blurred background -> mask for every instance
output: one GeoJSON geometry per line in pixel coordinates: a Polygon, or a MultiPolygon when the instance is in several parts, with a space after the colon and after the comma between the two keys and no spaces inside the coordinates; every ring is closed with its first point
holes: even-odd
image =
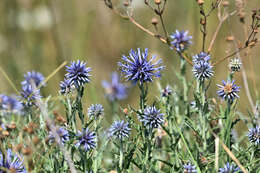
{"type": "MultiPolygon", "coordinates": [[[[0,67],[5,71],[20,91],[20,83],[23,79],[23,74],[32,70],[39,71],[46,77],[65,61],[80,59],[86,61],[92,69],[91,83],[87,85],[85,102],[84,103],[87,108],[90,103],[101,103],[108,106],[108,102],[104,98],[104,91],[101,85],[101,80],[110,80],[110,73],[117,70],[117,63],[120,59],[122,54],[127,54],[131,48],[149,48],[150,54],[155,54],[160,58],[162,58],[166,66],[161,81],[163,88],[166,84],[175,85],[179,84],[174,72],[178,71],[180,60],[176,53],[166,45],[148,35],[132,24],[127,20],[121,18],[106,7],[103,0],[75,0],[71,1],[61,0],[0,0],[0,67]]],[[[173,33],[176,29],[183,30],[189,30],[189,34],[193,36],[193,42],[188,51],[190,56],[201,52],[201,45],[202,35],[200,31],[200,15],[198,6],[195,0],[168,0],[164,16],[166,27],[169,33],[173,33]]],[[[245,34],[250,28],[252,9],[260,7],[260,0],[254,0],[246,1],[240,0],[230,0],[227,9],[230,12],[236,10],[239,3],[246,3],[244,10],[245,20],[244,25],[240,21],[240,17],[235,15],[226,20],[221,29],[211,53],[212,62],[222,58],[235,50],[233,43],[227,42],[226,37],[233,35],[238,42],[244,43],[246,38],[245,34]],[[242,27],[246,24],[246,30],[242,27]]],[[[259,57],[260,53],[259,44],[256,47],[247,51],[243,51],[241,55],[243,63],[243,67],[246,71],[250,92],[255,102],[260,86],[260,67],[259,69],[260,61],[259,57]]],[[[154,32],[156,32],[150,20],[156,15],[146,6],[142,0],[133,0],[132,8],[135,19],[145,27],[154,32]]],[[[214,68],[215,74],[210,87],[209,97],[216,97],[216,84],[227,78],[229,59],[214,68]]],[[[48,85],[42,90],[44,96],[52,95],[57,97],[59,89],[59,82],[63,79],[65,72],[65,67],[48,81],[48,85]]],[[[240,98],[240,110],[245,113],[250,108],[242,80],[242,74],[240,72],[235,75],[236,82],[241,86],[240,98]]],[[[207,48],[219,22],[217,16],[217,10],[209,17],[208,26],[208,33],[206,47],[207,48]]],[[[0,75],[0,93],[12,94],[14,92],[2,73],[0,75]]],[[[122,102],[122,106],[129,104],[137,105],[138,93],[138,88],[134,87],[130,92],[128,99],[122,102]]],[[[124,0],[112,0],[117,8],[124,13],[126,9],[123,4],[124,0]]],[[[152,90],[150,97],[159,93],[156,84],[151,84],[152,90]]],[[[190,65],[187,70],[188,79],[193,79],[190,65]]],[[[212,1],[208,0],[205,5],[209,8],[212,1]]],[[[159,24],[159,31],[161,31],[161,25],[159,24]]],[[[153,0],[148,1],[153,3],[153,0]]]]}

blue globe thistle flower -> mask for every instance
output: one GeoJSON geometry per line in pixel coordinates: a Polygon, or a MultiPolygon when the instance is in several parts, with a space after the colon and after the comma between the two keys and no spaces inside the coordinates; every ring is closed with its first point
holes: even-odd
{"type": "Polygon", "coordinates": [[[171,43],[176,49],[176,51],[181,52],[183,52],[186,48],[187,50],[188,46],[193,42],[191,42],[192,36],[190,36],[188,35],[188,31],[180,31],[176,30],[176,32],[170,35],[170,37],[173,41],[171,43]]]}
{"type": "Polygon", "coordinates": [[[77,89],[78,88],[86,83],[90,82],[90,81],[89,77],[92,76],[88,73],[90,73],[91,69],[90,67],[86,67],[86,62],[85,62],[78,60],[77,62],[73,61],[71,62],[70,66],[66,66],[67,69],[66,70],[68,73],[64,76],[69,80],[70,84],[70,85],[74,85],[77,89]]]}
{"type": "MultiPolygon", "coordinates": [[[[23,173],[27,173],[27,172],[23,163],[23,159],[22,161],[20,156],[19,158],[15,153],[13,153],[11,149],[7,149],[5,157],[0,151],[0,167],[4,167],[2,168],[7,169],[7,172],[23,173]]],[[[0,173],[3,173],[6,172],[1,169],[0,170],[0,173]]]]}
{"type": "Polygon", "coordinates": [[[210,63],[205,61],[201,61],[193,65],[193,70],[192,70],[194,74],[194,75],[198,80],[203,81],[206,79],[208,79],[212,77],[214,73],[212,69],[212,67],[210,63]]]}
{"type": "Polygon", "coordinates": [[[250,142],[255,145],[258,146],[256,145],[260,145],[260,127],[258,126],[254,127],[256,128],[250,128],[247,136],[248,136],[250,142]]]}
{"type": "Polygon", "coordinates": [[[228,161],[225,166],[223,167],[225,168],[220,168],[219,171],[219,173],[235,173],[240,171],[240,168],[234,165],[229,163],[228,161]]]}
{"type": "Polygon", "coordinates": [[[141,83],[148,82],[152,82],[154,77],[160,78],[161,76],[161,70],[164,69],[164,66],[161,66],[162,62],[162,60],[160,59],[154,63],[156,56],[152,56],[152,57],[149,61],[148,58],[148,51],[147,47],[143,53],[138,47],[137,51],[131,50],[130,49],[129,55],[128,57],[124,55],[122,57],[123,62],[119,62],[118,64],[120,68],[122,73],[124,74],[127,81],[131,81],[135,83],[139,82],[141,83]]]}
{"type": "Polygon", "coordinates": [[[0,109],[3,109],[5,111],[16,113],[21,111],[23,108],[23,106],[21,102],[19,101],[13,96],[0,95],[0,109]]]}
{"type": "Polygon", "coordinates": [[[89,131],[89,129],[87,128],[84,130],[83,128],[81,133],[81,131],[78,131],[77,135],[78,139],[77,138],[78,142],[74,145],[77,147],[83,147],[85,151],[88,151],[92,149],[96,148],[96,140],[97,138],[94,132],[89,131]]]}
{"type": "Polygon", "coordinates": [[[20,93],[23,99],[24,99],[23,102],[25,106],[31,106],[33,105],[35,100],[39,98],[41,98],[40,91],[39,89],[32,89],[34,88],[30,85],[25,85],[22,87],[22,91],[20,93]]]}
{"type": "MultiPolygon", "coordinates": [[[[65,144],[69,139],[69,134],[67,130],[62,127],[60,127],[56,129],[56,132],[59,136],[62,143],[65,144]]],[[[52,134],[52,130],[51,132],[50,130],[48,138],[51,143],[55,141],[55,137],[53,133],[52,134]]]]}
{"type": "Polygon", "coordinates": [[[184,173],[196,173],[197,172],[196,167],[197,166],[195,166],[190,163],[187,163],[189,164],[185,164],[183,167],[184,169],[184,173]]]}
{"type": "Polygon", "coordinates": [[[192,60],[194,64],[198,63],[202,61],[207,62],[209,62],[210,58],[211,59],[210,55],[204,52],[200,52],[200,53],[193,56],[193,60],[192,60]]]}
{"type": "Polygon", "coordinates": [[[96,119],[103,115],[104,115],[104,109],[102,105],[100,104],[92,104],[88,109],[88,116],[90,117],[94,117],[96,119]]]}
{"type": "Polygon", "coordinates": [[[236,85],[234,80],[231,82],[229,81],[225,82],[224,80],[222,81],[223,85],[216,85],[220,88],[219,89],[217,92],[218,96],[222,98],[223,100],[227,100],[228,102],[232,103],[234,99],[239,98],[238,94],[240,90],[239,89],[240,87],[236,85]]]}
{"type": "Polygon", "coordinates": [[[111,101],[120,100],[125,99],[127,96],[127,88],[124,84],[120,83],[120,79],[119,75],[115,72],[113,72],[111,76],[112,81],[110,83],[106,81],[102,81],[102,85],[105,90],[107,98],[111,101]]]}
{"type": "Polygon", "coordinates": [[[173,94],[171,93],[173,92],[171,87],[168,85],[167,84],[166,88],[163,89],[161,93],[162,98],[163,97],[167,97],[173,94]]]}
{"type": "Polygon", "coordinates": [[[111,126],[109,129],[109,136],[112,137],[117,138],[115,139],[123,140],[124,138],[128,138],[130,134],[131,128],[129,127],[129,123],[124,121],[124,120],[120,121],[115,121],[111,126]]]}
{"type": "Polygon", "coordinates": [[[66,94],[70,93],[73,88],[73,86],[71,86],[70,80],[69,80],[65,78],[63,82],[62,80],[60,83],[60,93],[62,94],[66,94]]]}
{"type": "MultiPolygon", "coordinates": [[[[42,82],[43,82],[45,78],[44,77],[41,73],[33,71],[29,72],[27,72],[24,76],[25,80],[20,83],[24,86],[25,85],[31,85],[33,82],[37,88],[42,82]]],[[[44,82],[43,85],[45,85],[44,82]]]]}
{"type": "Polygon", "coordinates": [[[160,113],[160,108],[158,111],[155,106],[150,107],[149,105],[148,107],[144,109],[144,114],[139,116],[139,120],[145,125],[143,126],[147,126],[147,127],[152,129],[154,128],[158,128],[159,126],[159,125],[163,124],[164,120],[164,114],[162,113],[160,113]]]}

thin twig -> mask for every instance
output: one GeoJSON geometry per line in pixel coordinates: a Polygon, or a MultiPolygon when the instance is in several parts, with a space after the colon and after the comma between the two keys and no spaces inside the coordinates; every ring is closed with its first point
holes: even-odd
{"type": "Polygon", "coordinates": [[[4,68],[0,67],[0,70],[4,77],[8,82],[17,94],[20,95],[20,93],[15,86],[15,85],[12,81],[7,74],[3,69],[4,68]]]}

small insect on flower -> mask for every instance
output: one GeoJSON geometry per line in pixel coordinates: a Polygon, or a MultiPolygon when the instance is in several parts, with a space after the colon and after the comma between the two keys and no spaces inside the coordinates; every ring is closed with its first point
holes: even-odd
{"type": "Polygon", "coordinates": [[[139,119],[144,125],[145,126],[148,128],[154,129],[152,128],[158,128],[159,126],[159,125],[163,124],[164,120],[164,114],[162,113],[160,113],[160,108],[158,111],[155,106],[150,107],[149,105],[147,108],[145,108],[143,115],[139,115],[139,119]]]}
{"type": "Polygon", "coordinates": [[[102,81],[102,85],[105,90],[107,98],[111,101],[120,100],[125,99],[127,96],[127,88],[125,84],[120,83],[120,79],[119,75],[115,72],[113,72],[111,76],[111,83],[110,83],[106,81],[102,81]]]}
{"type": "Polygon", "coordinates": [[[22,87],[22,91],[20,93],[23,99],[23,104],[26,106],[30,106],[34,105],[34,101],[39,98],[41,98],[40,91],[40,90],[36,88],[35,89],[31,86],[33,85],[26,85],[22,87]]]}
{"type": "Polygon", "coordinates": [[[129,123],[124,121],[124,120],[120,121],[115,121],[111,126],[109,129],[109,136],[112,137],[117,138],[115,139],[123,140],[124,138],[128,138],[130,134],[131,128],[130,130],[129,123]]]}
{"type": "Polygon", "coordinates": [[[92,149],[96,148],[96,140],[97,138],[94,132],[92,132],[87,128],[84,130],[83,128],[82,131],[77,131],[79,132],[75,135],[78,137],[77,140],[78,142],[74,145],[79,148],[81,147],[86,151],[88,151],[92,149]]]}
{"type": "Polygon", "coordinates": [[[193,37],[188,35],[188,31],[180,31],[176,30],[176,32],[171,34],[170,37],[173,41],[171,43],[172,46],[174,46],[177,52],[182,52],[187,49],[190,44],[192,44],[191,40],[192,38],[193,37]]]}
{"type": "MultiPolygon", "coordinates": [[[[5,154],[7,154],[4,156],[0,151],[0,168],[4,168],[8,173],[27,173],[27,172],[23,163],[23,161],[22,157],[17,155],[14,153],[13,153],[11,149],[8,149],[5,154]]],[[[2,169],[0,169],[0,173],[4,173],[6,171],[2,171],[2,169]]]]}
{"type": "Polygon", "coordinates": [[[70,85],[74,85],[77,89],[85,84],[90,82],[90,81],[89,77],[92,76],[88,73],[90,73],[91,69],[90,67],[86,67],[86,62],[85,62],[78,60],[77,62],[73,61],[71,62],[70,66],[66,66],[66,71],[68,72],[65,76],[67,80],[69,80],[70,85]]]}
{"type": "Polygon", "coordinates": [[[255,145],[255,146],[260,145],[260,127],[258,126],[254,127],[256,128],[250,128],[247,136],[248,136],[250,142],[255,145]]]}
{"type": "Polygon", "coordinates": [[[220,88],[219,89],[217,92],[218,96],[225,100],[226,100],[231,103],[235,100],[233,99],[239,98],[238,94],[240,90],[239,89],[240,87],[236,85],[234,80],[231,82],[229,81],[225,82],[224,80],[222,81],[223,85],[216,85],[220,88]]]}
{"type": "MultiPolygon", "coordinates": [[[[56,132],[60,138],[61,141],[64,145],[69,139],[69,134],[67,130],[62,127],[60,127],[56,129],[56,132]]],[[[48,137],[50,143],[54,142],[55,138],[55,136],[52,132],[51,130],[48,137]]]]}
{"type": "Polygon", "coordinates": [[[92,117],[96,119],[103,115],[104,115],[104,109],[102,105],[100,104],[92,104],[88,109],[88,116],[91,117],[92,117]]]}
{"type": "Polygon", "coordinates": [[[0,95],[0,111],[1,109],[8,112],[17,113],[19,113],[23,108],[23,107],[22,103],[15,98],[15,96],[12,96],[0,95]]]}
{"type": "Polygon", "coordinates": [[[135,83],[140,82],[140,84],[147,82],[151,82],[153,81],[153,77],[160,78],[161,76],[161,70],[164,69],[164,66],[161,66],[162,62],[161,58],[157,61],[155,61],[156,56],[152,56],[152,57],[149,61],[148,56],[148,51],[147,47],[143,53],[139,47],[137,51],[131,50],[130,49],[129,56],[127,56],[123,55],[122,58],[123,62],[119,62],[118,64],[121,70],[121,72],[125,75],[124,77],[128,80],[126,81],[131,81],[135,83]]]}
{"type": "Polygon", "coordinates": [[[189,164],[185,164],[183,167],[184,169],[184,173],[196,173],[197,172],[196,167],[197,166],[195,166],[190,163],[187,163],[189,164]]]}
{"type": "Polygon", "coordinates": [[[220,168],[219,171],[219,173],[238,173],[240,170],[240,168],[234,165],[229,163],[228,161],[225,166],[223,167],[225,168],[220,168]]]}
{"type": "Polygon", "coordinates": [[[239,72],[241,68],[242,64],[241,60],[238,58],[234,58],[233,60],[232,58],[229,64],[229,69],[233,72],[239,72]]]}
{"type": "Polygon", "coordinates": [[[24,76],[25,80],[20,83],[24,86],[25,85],[32,85],[32,82],[37,88],[41,83],[44,87],[45,83],[43,83],[44,79],[45,79],[43,75],[41,73],[34,71],[30,71],[32,72],[27,72],[24,76]]]}

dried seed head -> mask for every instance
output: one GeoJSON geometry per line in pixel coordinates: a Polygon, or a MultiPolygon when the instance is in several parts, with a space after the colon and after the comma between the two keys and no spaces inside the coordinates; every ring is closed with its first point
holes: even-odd
{"type": "Polygon", "coordinates": [[[226,41],[233,41],[234,39],[234,37],[232,36],[228,36],[227,38],[226,36],[226,41]]]}
{"type": "Polygon", "coordinates": [[[32,140],[34,144],[35,145],[39,144],[40,140],[36,135],[35,138],[34,136],[32,140]]]}
{"type": "Polygon", "coordinates": [[[127,7],[129,6],[129,2],[128,1],[124,1],[123,4],[126,8],[127,7]]]}
{"type": "Polygon", "coordinates": [[[206,21],[205,20],[201,18],[200,21],[200,22],[201,25],[205,25],[206,23],[206,21]]]}
{"type": "Polygon", "coordinates": [[[158,22],[157,18],[153,17],[151,21],[151,22],[153,25],[157,25],[158,23],[158,22]]]}
{"type": "Polygon", "coordinates": [[[30,147],[26,147],[22,149],[23,156],[24,155],[30,155],[32,153],[32,149],[30,147]]]}
{"type": "Polygon", "coordinates": [[[20,152],[23,146],[23,144],[21,143],[19,144],[18,145],[14,147],[15,151],[20,152]]]}
{"type": "Polygon", "coordinates": [[[161,0],[154,0],[155,4],[160,5],[161,4],[161,0]]]}
{"type": "Polygon", "coordinates": [[[63,116],[59,115],[60,116],[56,117],[56,121],[62,124],[65,124],[66,122],[65,118],[63,116]]]}
{"type": "Polygon", "coordinates": [[[203,5],[204,4],[204,0],[197,0],[197,2],[199,5],[203,5]]]}
{"type": "Polygon", "coordinates": [[[8,137],[9,136],[9,132],[5,130],[2,132],[2,134],[3,136],[8,137]]]}
{"type": "Polygon", "coordinates": [[[123,110],[124,114],[128,114],[128,109],[126,108],[123,110]]]}
{"type": "Polygon", "coordinates": [[[108,173],[118,173],[116,172],[118,171],[112,170],[108,173]]]}
{"type": "Polygon", "coordinates": [[[7,127],[8,129],[12,130],[16,128],[16,124],[13,122],[11,124],[7,125],[7,127]]]}

